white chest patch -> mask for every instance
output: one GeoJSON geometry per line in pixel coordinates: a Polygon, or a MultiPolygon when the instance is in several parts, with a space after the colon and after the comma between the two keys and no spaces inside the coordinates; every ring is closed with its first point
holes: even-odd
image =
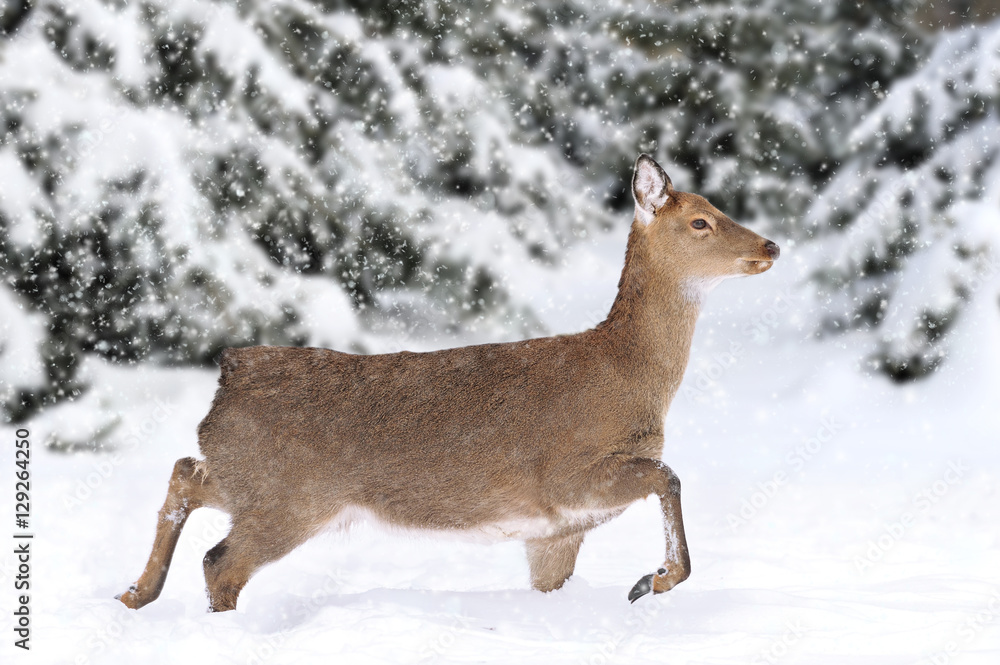
{"type": "Polygon", "coordinates": [[[726,279],[725,275],[720,277],[706,278],[700,279],[694,278],[687,280],[684,284],[684,295],[689,301],[700,304],[704,301],[708,294],[720,283],[726,279]]]}

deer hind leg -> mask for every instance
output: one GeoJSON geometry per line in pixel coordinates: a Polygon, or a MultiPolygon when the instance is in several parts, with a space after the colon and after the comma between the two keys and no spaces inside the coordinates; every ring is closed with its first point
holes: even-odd
{"type": "Polygon", "coordinates": [[[663,517],[666,548],[664,563],[653,573],[643,577],[634,585],[627,598],[632,602],[651,591],[655,594],[666,592],[690,576],[691,567],[682,518],[680,496],[680,481],[674,472],[659,460],[648,458],[617,455],[605,459],[593,469],[589,487],[593,488],[590,499],[608,508],[626,506],[651,494],[659,495],[663,517]]]}
{"type": "Polygon", "coordinates": [[[530,570],[532,587],[540,591],[547,592],[561,588],[574,571],[576,560],[585,535],[583,531],[564,536],[527,540],[526,544],[530,570]]]}
{"type": "Polygon", "coordinates": [[[284,556],[311,536],[312,532],[295,524],[295,520],[289,519],[288,510],[275,510],[233,515],[233,524],[229,534],[206,553],[203,563],[211,612],[235,610],[240,592],[255,572],[263,566],[284,556]]]}
{"type": "Polygon", "coordinates": [[[167,496],[164,505],[159,511],[155,539],[150,557],[141,576],[128,590],[116,597],[129,608],[137,609],[155,600],[162,590],[181,531],[191,512],[204,505],[223,508],[223,501],[215,481],[209,472],[204,462],[188,457],[177,460],[169,483],[167,496]]]}

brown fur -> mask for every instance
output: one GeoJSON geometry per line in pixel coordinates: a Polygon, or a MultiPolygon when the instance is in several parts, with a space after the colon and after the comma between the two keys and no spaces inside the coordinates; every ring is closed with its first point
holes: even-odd
{"type": "Polygon", "coordinates": [[[140,607],[157,597],[186,514],[201,505],[213,505],[231,513],[232,532],[205,556],[206,578],[213,610],[233,609],[242,586],[259,567],[282,556],[349,510],[363,509],[384,523],[422,530],[475,532],[485,530],[526,540],[533,587],[546,591],[559,588],[571,574],[585,532],[653,492],[661,498],[668,547],[664,566],[652,578],[651,591],[663,592],[689,576],[690,567],[681,518],[679,479],[662,463],[663,419],[686,367],[704,283],[725,276],[763,272],[777,256],[777,247],[728,219],[700,196],[676,192],[657,164],[640,156],[633,185],[637,205],[617,297],[606,321],[578,334],[420,353],[361,356],[314,348],[258,347],[226,350],[222,355],[220,385],[210,411],[197,430],[204,459],[196,480],[192,458],[178,461],[148,566],[136,584],[120,598],[128,607],[140,607]],[[691,228],[695,218],[709,223],[707,230],[691,228]]]}

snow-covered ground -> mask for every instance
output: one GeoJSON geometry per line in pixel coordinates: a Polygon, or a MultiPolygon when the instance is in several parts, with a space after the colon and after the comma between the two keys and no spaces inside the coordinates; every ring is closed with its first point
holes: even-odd
{"type": "MultiPolygon", "coordinates": [[[[669,594],[626,602],[628,588],[662,560],[663,538],[657,503],[647,499],[587,536],[573,577],[562,590],[545,595],[531,590],[521,543],[489,545],[381,534],[361,525],[347,535],[322,535],[261,572],[244,589],[236,612],[207,614],[200,558],[226,531],[225,515],[203,508],[188,521],[161,599],[136,613],[112,599],[141,572],[151,545],[154,522],[174,459],[197,454],[195,428],[210,403],[217,376],[208,371],[89,367],[94,388],[80,403],[56,408],[31,424],[33,449],[32,651],[28,655],[12,647],[13,558],[7,546],[0,560],[3,663],[408,663],[412,662],[565,663],[981,663],[1000,663],[1000,400],[1000,322],[987,295],[970,305],[942,370],[924,382],[899,387],[860,368],[861,339],[814,340],[803,311],[812,306],[795,287],[804,264],[822,260],[783,245],[783,258],[764,276],[723,283],[711,296],[699,325],[686,381],[668,416],[664,460],[680,474],[693,574],[669,594]],[[106,437],[118,450],[100,455],[50,453],[42,446],[49,432],[60,432],[66,443],[104,426],[113,412],[121,419],[106,437]]],[[[510,288],[530,294],[550,327],[557,333],[582,329],[603,318],[614,292],[626,237],[623,229],[583,244],[559,273],[509,270],[510,288]]],[[[3,476],[2,516],[13,515],[13,460],[5,443],[3,476]]]]}

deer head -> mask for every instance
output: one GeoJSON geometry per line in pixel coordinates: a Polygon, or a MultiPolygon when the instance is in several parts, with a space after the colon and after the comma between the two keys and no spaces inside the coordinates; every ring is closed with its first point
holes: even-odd
{"type": "Polygon", "coordinates": [[[636,160],[632,185],[635,207],[633,231],[643,234],[657,270],[665,278],[682,285],[697,297],[725,278],[744,275],[757,275],[769,269],[780,254],[778,245],[736,223],[699,195],[677,191],[662,168],[645,153],[636,160]]]}

